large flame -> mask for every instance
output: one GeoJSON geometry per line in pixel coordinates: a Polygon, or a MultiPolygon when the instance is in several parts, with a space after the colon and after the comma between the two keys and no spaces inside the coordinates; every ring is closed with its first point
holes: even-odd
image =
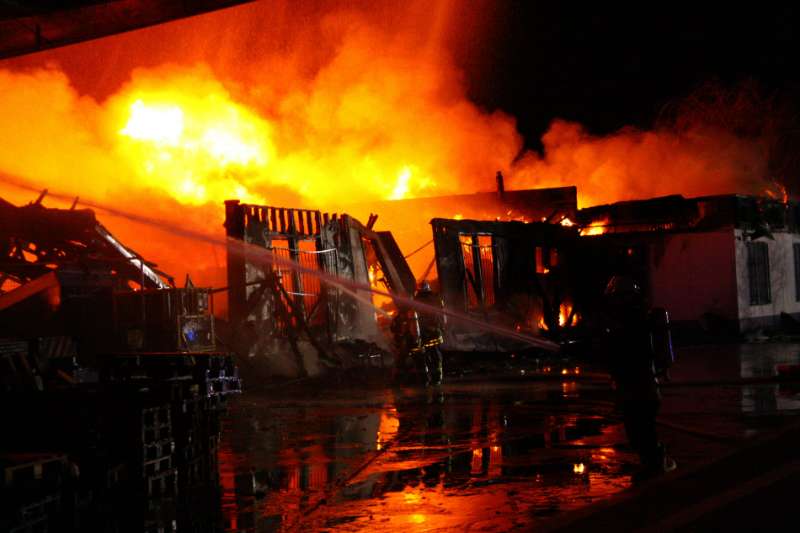
{"type": "Polygon", "coordinates": [[[265,198],[251,192],[246,185],[247,180],[262,173],[274,155],[270,124],[250,109],[234,101],[221,84],[198,72],[174,72],[166,79],[141,75],[125,89],[111,99],[107,105],[110,125],[122,124],[113,138],[116,151],[139,184],[160,190],[181,203],[199,205],[215,202],[220,198],[238,198],[248,202],[263,202],[265,198]]]}
{"type": "MultiPolygon", "coordinates": [[[[320,2],[302,3],[260,2],[204,16],[0,63],[0,171],[34,184],[117,205],[121,208],[220,233],[225,199],[329,209],[370,201],[492,190],[496,170],[503,170],[510,188],[577,185],[581,205],[668,193],[696,194],[762,190],[766,170],[763,146],[729,132],[700,126],[648,132],[627,130],[605,137],[592,136],[577,124],[557,120],[543,139],[544,154],[525,152],[513,118],[502,112],[484,110],[470,102],[448,49],[451,44],[480,38],[485,19],[478,8],[442,2],[434,9],[421,2],[351,2],[346,10],[320,2]]],[[[193,243],[178,243],[155,230],[131,227],[129,222],[107,221],[124,241],[178,276],[188,269],[200,283],[224,284],[224,257],[219,250],[197,249],[193,243]]],[[[397,232],[403,250],[413,250],[431,238],[427,219],[416,213],[405,213],[401,220],[380,219],[383,228],[420,227],[419,232],[397,232]]],[[[413,257],[417,275],[430,264],[431,250],[413,257]]],[[[21,202],[30,198],[3,189],[2,195],[21,202]]],[[[463,211],[455,205],[443,207],[442,217],[463,211]]]]}

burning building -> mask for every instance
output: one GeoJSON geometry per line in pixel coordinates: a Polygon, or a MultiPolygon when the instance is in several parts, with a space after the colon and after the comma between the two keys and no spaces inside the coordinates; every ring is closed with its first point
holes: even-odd
{"type": "Polygon", "coordinates": [[[347,206],[348,212],[364,218],[371,212],[380,213],[383,223],[391,228],[392,233],[408,255],[408,263],[418,279],[436,279],[436,266],[430,230],[430,221],[435,218],[498,221],[536,222],[569,223],[575,220],[578,204],[576,187],[563,187],[506,191],[503,174],[497,173],[497,190],[477,193],[390,200],[347,206]]]}
{"type": "Polygon", "coordinates": [[[349,289],[336,280],[351,280],[355,283],[406,296],[414,294],[415,280],[391,233],[373,231],[374,216],[366,226],[347,214],[329,214],[318,211],[246,204],[235,200],[226,202],[226,229],[229,240],[227,257],[228,271],[229,316],[239,352],[251,356],[264,356],[270,373],[280,375],[318,375],[327,366],[348,366],[345,354],[354,355],[367,365],[374,358],[381,367],[389,346],[386,335],[387,319],[393,312],[392,300],[359,288],[349,289]],[[384,316],[380,320],[375,309],[384,316]]]}
{"type": "MultiPolygon", "coordinates": [[[[683,191],[694,195],[758,189],[768,169],[760,136],[710,124],[623,130],[599,138],[577,124],[556,120],[544,136],[541,154],[527,149],[515,119],[496,106],[470,102],[475,86],[460,73],[459,63],[477,65],[498,54],[487,39],[491,3],[479,2],[475,8],[446,1],[432,9],[428,2],[158,2],[78,0],[62,10],[58,2],[5,3],[0,15],[0,58],[39,50],[35,57],[17,58],[0,67],[0,174],[26,186],[61,188],[131,215],[113,233],[170,269],[187,267],[207,285],[222,285],[226,274],[211,252],[180,233],[179,225],[221,235],[221,198],[240,197],[226,206],[228,311],[232,328],[227,338],[245,355],[269,354],[273,374],[319,375],[327,366],[384,363],[388,349],[385,328],[394,311],[392,298],[365,290],[366,286],[405,296],[413,294],[416,280],[431,277],[449,309],[508,330],[561,338],[562,330],[580,324],[611,273],[625,271],[644,281],[654,303],[668,307],[679,321],[723,322],[741,330],[774,323],[779,315],[800,313],[800,252],[794,207],[743,197],[666,198],[578,210],[575,187],[509,192],[498,179],[498,191],[465,196],[464,191],[484,190],[498,167],[520,188],[579,184],[585,201],[606,201],[683,191]],[[394,233],[375,231],[374,218],[330,215],[345,202],[373,206],[391,199],[405,201],[377,206],[394,233]],[[236,9],[137,32],[126,30],[240,3],[236,9]],[[63,50],[44,49],[120,32],[116,37],[63,50]],[[467,43],[476,56],[454,61],[454,48],[467,43]],[[168,223],[144,232],[136,217],[168,223]],[[266,198],[281,205],[304,205],[303,210],[265,206],[266,198]],[[656,168],[662,180],[641,180],[656,168]]],[[[178,467],[184,479],[200,468],[171,455],[172,418],[184,426],[179,438],[191,450],[197,434],[213,449],[214,430],[193,432],[187,412],[239,387],[229,353],[218,348],[212,288],[181,287],[99,224],[91,211],[0,204],[0,334],[1,388],[10,391],[75,390],[110,384],[132,390],[135,406],[120,417],[141,420],[143,431],[135,437],[138,472],[148,488],[168,488],[178,467]],[[144,387],[164,395],[138,404],[144,387]]],[[[452,350],[516,350],[519,345],[453,321],[448,324],[446,347],[452,350]]],[[[111,422],[117,413],[100,405],[95,412],[108,436],[127,427],[111,422]]],[[[524,75],[542,77],[539,68],[509,69],[514,82],[524,75]]],[[[104,397],[91,392],[71,405],[104,397]]],[[[503,77],[483,80],[488,88],[503,77]]],[[[68,419],[69,408],[54,413],[68,419]]]]}
{"type": "Polygon", "coordinates": [[[781,326],[781,316],[800,317],[800,235],[797,203],[765,197],[734,195],[691,198],[672,196],[583,208],[578,215],[586,261],[594,266],[586,275],[593,277],[594,297],[598,297],[604,279],[615,273],[629,274],[642,283],[653,304],[668,309],[674,322],[685,325],[701,325],[706,329],[721,331],[743,331],[781,326]]]}
{"type": "MultiPolygon", "coordinates": [[[[373,230],[377,216],[370,214],[366,226],[350,215],[329,214],[319,211],[226,202],[226,227],[229,243],[227,256],[229,316],[240,354],[267,355],[272,374],[318,374],[327,366],[346,365],[339,352],[354,341],[367,344],[360,351],[369,355],[369,346],[384,352],[390,348],[389,323],[397,308],[391,298],[360,289],[349,290],[336,286],[336,277],[402,296],[413,296],[417,280],[431,279],[448,310],[515,331],[536,334],[548,330],[555,336],[559,327],[578,320],[564,285],[564,263],[577,237],[577,229],[570,226],[577,213],[577,196],[575,187],[505,192],[500,172],[497,192],[380,202],[374,206],[393,228],[393,232],[373,230]],[[406,243],[429,242],[404,256],[395,240],[395,227],[406,243]],[[457,209],[459,220],[439,218],[457,209]],[[490,221],[464,220],[465,215],[490,221]],[[425,230],[433,224],[433,239],[425,230]],[[533,276],[525,275],[528,262],[533,276]]],[[[509,341],[501,335],[474,332],[474,327],[451,323],[445,347],[450,350],[497,350],[521,345],[519,340],[509,341]]]]}
{"type": "MultiPolygon", "coordinates": [[[[565,259],[573,247],[577,232],[572,226],[577,213],[577,188],[571,187],[506,191],[502,173],[497,172],[497,191],[380,202],[370,205],[386,219],[401,243],[423,244],[408,251],[406,258],[419,280],[429,279],[448,310],[515,331],[536,335],[549,330],[553,336],[570,316],[559,318],[561,306],[572,308],[571,299],[564,287],[565,259]]],[[[517,348],[525,344],[502,336],[475,330],[474,326],[451,321],[448,325],[444,348],[453,351],[490,351],[517,348]]],[[[364,207],[354,206],[356,211],[364,207]]]]}
{"type": "MultiPolygon", "coordinates": [[[[485,321],[517,331],[537,335],[545,331],[557,337],[559,329],[576,324],[579,318],[574,309],[571,279],[571,266],[578,239],[577,227],[541,222],[516,222],[434,219],[430,222],[433,230],[440,293],[446,307],[464,312],[485,321]]],[[[500,336],[485,333],[454,323],[447,328],[445,348],[456,351],[503,351],[526,348],[525,344],[500,336]]]]}

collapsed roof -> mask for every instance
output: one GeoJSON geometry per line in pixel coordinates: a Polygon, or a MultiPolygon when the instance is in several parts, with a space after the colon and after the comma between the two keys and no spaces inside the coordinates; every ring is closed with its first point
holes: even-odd
{"type": "Polygon", "coordinates": [[[23,206],[15,206],[0,197],[0,294],[52,272],[69,270],[110,276],[118,288],[134,285],[143,288],[153,289],[170,287],[172,280],[169,276],[157,270],[137,253],[120,242],[96,218],[94,212],[88,209],[59,209],[43,207],[41,195],[37,201],[23,206]]]}
{"type": "Polygon", "coordinates": [[[602,233],[619,233],[661,231],[705,231],[729,227],[744,229],[792,230],[800,227],[800,210],[797,203],[773,198],[731,194],[690,198],[674,195],[648,199],[627,201],[589,207],[578,211],[577,221],[581,227],[602,228],[602,233]]]}

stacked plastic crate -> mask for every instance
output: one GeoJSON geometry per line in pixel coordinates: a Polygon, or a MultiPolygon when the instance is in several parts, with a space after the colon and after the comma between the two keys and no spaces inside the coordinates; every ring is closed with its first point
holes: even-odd
{"type": "Polygon", "coordinates": [[[178,472],[174,462],[175,443],[173,437],[172,419],[170,403],[142,408],[141,412],[142,476],[147,497],[153,497],[177,494],[178,472]]]}
{"type": "Polygon", "coordinates": [[[185,389],[183,398],[178,401],[173,401],[173,420],[177,450],[177,464],[182,486],[194,487],[216,483],[218,476],[216,465],[216,446],[219,436],[219,411],[214,400],[201,392],[197,386],[185,389]]]}
{"type": "Polygon", "coordinates": [[[67,470],[67,461],[64,455],[23,453],[0,454],[0,470],[3,476],[0,488],[0,531],[19,532],[29,532],[48,531],[59,525],[64,526],[64,522],[68,522],[68,517],[63,516],[62,487],[67,470]]]}

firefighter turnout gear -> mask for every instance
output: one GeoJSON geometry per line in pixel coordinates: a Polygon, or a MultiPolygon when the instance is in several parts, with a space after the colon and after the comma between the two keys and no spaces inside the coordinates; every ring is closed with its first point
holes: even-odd
{"type": "Polygon", "coordinates": [[[608,283],[605,293],[604,327],[602,333],[604,354],[615,385],[618,407],[621,411],[629,443],[639,456],[642,467],[641,475],[649,475],[674,469],[675,462],[666,456],[665,448],[659,441],[656,428],[656,418],[660,409],[661,399],[657,376],[665,373],[674,358],[673,354],[667,312],[662,309],[648,310],[640,287],[633,280],[620,276],[614,276],[608,283]]]}

